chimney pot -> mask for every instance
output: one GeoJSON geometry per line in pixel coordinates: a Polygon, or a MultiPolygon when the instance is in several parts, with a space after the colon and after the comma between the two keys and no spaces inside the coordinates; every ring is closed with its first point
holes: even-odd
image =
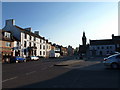
{"type": "Polygon", "coordinates": [[[30,26],[29,28],[25,28],[25,30],[29,31],[30,33],[32,29],[30,26]]]}
{"type": "Polygon", "coordinates": [[[34,33],[38,35],[39,35],[39,31],[35,31],[34,33]]]}
{"type": "Polygon", "coordinates": [[[9,19],[7,20],[6,21],[6,26],[11,26],[15,25],[15,20],[13,19],[9,19]]]}

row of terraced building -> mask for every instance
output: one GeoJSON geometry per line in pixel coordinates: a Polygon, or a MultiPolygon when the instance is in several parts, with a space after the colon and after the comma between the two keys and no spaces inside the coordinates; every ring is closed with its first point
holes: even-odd
{"type": "Polygon", "coordinates": [[[25,57],[30,56],[39,56],[48,58],[49,57],[62,57],[66,56],[73,55],[74,51],[74,49],[69,45],[68,47],[64,47],[61,45],[56,44],[52,44],[52,42],[49,42],[46,38],[39,35],[39,31],[34,31],[34,33],[32,32],[32,28],[22,28],[16,25],[15,24],[15,20],[13,19],[9,19],[8,21],[7,19],[4,27],[2,30],[0,30],[1,33],[0,33],[2,37],[0,39],[1,44],[0,49],[1,47],[0,54],[3,59],[3,63],[5,59],[5,58],[13,56],[21,56],[25,57]]]}

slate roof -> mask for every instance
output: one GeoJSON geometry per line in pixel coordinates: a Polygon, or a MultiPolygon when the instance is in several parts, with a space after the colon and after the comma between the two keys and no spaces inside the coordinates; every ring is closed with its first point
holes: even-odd
{"type": "Polygon", "coordinates": [[[90,40],[90,45],[113,45],[114,44],[114,40],[110,39],[104,39],[102,40],[90,40]]]}

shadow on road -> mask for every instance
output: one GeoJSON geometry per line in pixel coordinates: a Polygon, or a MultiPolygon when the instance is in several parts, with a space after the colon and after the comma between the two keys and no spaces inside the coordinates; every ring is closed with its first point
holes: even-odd
{"type": "Polygon", "coordinates": [[[119,70],[106,69],[100,70],[96,70],[98,69],[92,70],[92,69],[100,65],[102,63],[98,63],[100,64],[97,64],[85,67],[81,69],[73,69],[63,74],[48,80],[40,82],[34,83],[32,84],[19,87],[16,88],[120,88],[119,84],[120,82],[120,77],[119,79],[120,74],[119,70]]]}

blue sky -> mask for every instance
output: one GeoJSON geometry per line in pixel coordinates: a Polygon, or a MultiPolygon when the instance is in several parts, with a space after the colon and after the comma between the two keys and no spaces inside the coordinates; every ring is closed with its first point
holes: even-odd
{"type": "Polygon", "coordinates": [[[2,5],[2,27],[4,27],[5,20],[10,19],[15,19],[17,25],[23,28],[30,27],[32,27],[32,31],[39,30],[40,34],[40,35],[45,37],[51,41],[51,42],[65,46],[72,45],[74,48],[79,46],[79,44],[82,44],[82,37],[83,31],[85,31],[87,39],[88,44],[89,43],[89,39],[106,39],[111,38],[112,33],[113,34],[118,35],[118,3],[116,2],[15,2],[17,3],[11,2],[3,2],[2,5]]]}

